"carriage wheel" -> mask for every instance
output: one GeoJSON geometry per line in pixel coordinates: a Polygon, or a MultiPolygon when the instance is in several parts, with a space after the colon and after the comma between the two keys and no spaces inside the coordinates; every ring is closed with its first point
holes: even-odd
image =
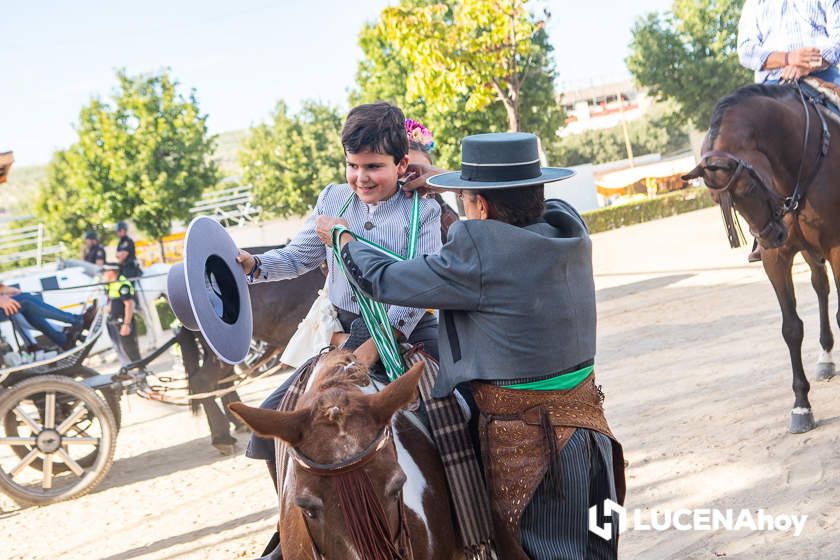
{"type": "Polygon", "coordinates": [[[106,475],[112,463],[116,444],[117,427],[109,406],[90,388],[74,380],[62,376],[44,375],[21,382],[0,394],[0,418],[6,419],[11,415],[19,420],[11,434],[4,424],[4,432],[0,437],[0,489],[22,504],[44,505],[81,496],[93,489],[106,475]],[[22,458],[17,448],[29,449],[22,458]],[[85,467],[79,461],[91,463],[85,467]],[[18,429],[22,423],[26,429],[18,429]]]}
{"type": "MultiPolygon", "coordinates": [[[[12,410],[3,419],[3,426],[7,437],[24,437],[32,435],[28,423],[12,410]]],[[[121,420],[120,395],[112,389],[105,387],[96,390],[100,397],[104,398],[112,413],[115,421],[116,430],[119,431],[121,420]]],[[[75,397],[65,394],[56,401],[56,417],[62,420],[71,413],[75,402],[75,397]]],[[[43,416],[45,395],[41,395],[39,399],[33,400],[32,415],[31,419],[38,423],[43,424],[43,416]]],[[[89,417],[76,423],[72,429],[73,433],[68,435],[84,435],[96,419],[89,417]]],[[[87,455],[75,458],[80,466],[87,468],[93,465],[98,454],[98,448],[92,448],[87,455]]],[[[14,453],[23,458],[31,451],[34,445],[11,446],[14,453]]],[[[60,463],[53,463],[53,473],[58,474],[68,471],[67,465],[60,463]]],[[[31,467],[37,470],[42,470],[43,459],[37,458],[31,463],[31,467]]]]}

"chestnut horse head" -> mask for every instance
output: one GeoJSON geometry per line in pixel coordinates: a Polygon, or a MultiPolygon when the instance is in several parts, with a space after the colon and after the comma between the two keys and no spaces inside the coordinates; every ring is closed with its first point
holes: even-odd
{"type": "Polygon", "coordinates": [[[366,367],[356,362],[352,353],[335,349],[320,359],[313,373],[314,380],[294,411],[288,412],[257,409],[236,402],[229,407],[260,436],[279,438],[289,446],[292,466],[282,487],[280,533],[284,556],[294,558],[331,558],[391,560],[412,558],[411,534],[424,532],[410,525],[424,522],[418,515],[407,515],[403,494],[406,476],[398,461],[392,418],[397,411],[415,400],[422,369],[419,363],[380,392],[366,393],[361,388],[369,383],[366,367]]]}

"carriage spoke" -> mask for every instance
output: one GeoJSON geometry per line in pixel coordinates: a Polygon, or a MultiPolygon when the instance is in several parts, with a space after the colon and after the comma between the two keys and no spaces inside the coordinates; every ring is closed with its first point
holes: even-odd
{"type": "Polygon", "coordinates": [[[36,445],[36,437],[2,437],[0,440],[0,444],[3,444],[13,446],[36,445]]]}
{"type": "Polygon", "coordinates": [[[91,444],[95,445],[100,442],[100,438],[94,437],[67,437],[62,439],[62,445],[83,444],[91,444]]]}
{"type": "Polygon", "coordinates": [[[14,408],[14,413],[29,427],[32,432],[36,434],[42,432],[43,427],[33,420],[19,405],[14,408]]]}
{"type": "Polygon", "coordinates": [[[42,468],[43,472],[42,487],[44,490],[48,490],[52,488],[53,476],[53,459],[52,454],[45,454],[43,461],[43,466],[42,468]]]}
{"type": "Polygon", "coordinates": [[[71,413],[56,429],[62,436],[80,419],[86,414],[87,410],[84,403],[78,403],[71,413]]]}
{"type": "Polygon", "coordinates": [[[21,461],[17,466],[10,471],[10,474],[12,478],[16,477],[19,474],[37,458],[39,454],[38,448],[33,448],[21,461]]]}
{"type": "Polygon", "coordinates": [[[44,427],[48,429],[55,428],[55,415],[56,395],[54,391],[46,392],[44,419],[44,427]]]}
{"type": "Polygon", "coordinates": [[[82,476],[84,473],[84,469],[63,449],[59,449],[56,453],[61,459],[64,463],[72,472],[78,476],[82,476]]]}

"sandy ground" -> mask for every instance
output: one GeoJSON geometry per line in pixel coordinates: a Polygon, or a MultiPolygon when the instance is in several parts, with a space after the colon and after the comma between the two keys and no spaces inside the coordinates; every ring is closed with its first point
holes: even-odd
{"type": "MultiPolygon", "coordinates": [[[[840,558],[836,519],[840,511],[840,470],[833,466],[840,458],[840,381],[813,384],[811,396],[819,427],[808,434],[795,436],[786,432],[788,410],[792,404],[788,355],[780,333],[780,314],[773,294],[760,266],[745,264],[746,250],[728,250],[717,208],[595,235],[596,282],[599,300],[598,375],[606,393],[607,415],[629,459],[627,507],[641,509],[643,521],[653,513],[681,508],[763,509],[772,514],[805,514],[809,517],[800,538],[789,533],[738,531],[627,531],[621,538],[621,557],[630,559],[783,558],[840,558]]],[[[116,460],[109,475],[93,493],[77,500],[39,508],[20,508],[0,494],[0,559],[215,559],[250,558],[260,551],[275,522],[275,499],[263,466],[241,456],[221,457],[210,445],[204,417],[192,417],[186,409],[129,397],[123,401],[124,426],[119,435],[116,460]]],[[[805,266],[794,265],[800,309],[806,328],[804,354],[810,374],[818,358],[816,302],[805,266]]],[[[245,387],[241,396],[246,402],[257,403],[281,378],[273,377],[245,387]]]]}

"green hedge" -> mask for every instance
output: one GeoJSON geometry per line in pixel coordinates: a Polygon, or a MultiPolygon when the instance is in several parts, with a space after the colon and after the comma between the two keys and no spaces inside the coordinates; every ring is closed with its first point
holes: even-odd
{"type": "Polygon", "coordinates": [[[625,226],[649,221],[709,207],[715,204],[705,187],[692,187],[639,202],[605,208],[583,213],[584,218],[592,234],[610,230],[625,226]]]}

